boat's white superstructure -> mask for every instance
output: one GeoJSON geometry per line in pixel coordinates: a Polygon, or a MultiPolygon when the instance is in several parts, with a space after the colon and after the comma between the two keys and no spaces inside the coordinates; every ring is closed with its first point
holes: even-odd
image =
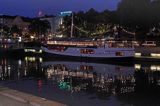
{"type": "Polygon", "coordinates": [[[67,56],[79,57],[96,58],[119,58],[134,57],[134,52],[135,54],[134,48],[128,42],[124,42],[106,41],[100,41],[102,42],[96,41],[85,41],[81,42],[75,41],[74,42],[68,41],[48,41],[47,44],[48,45],[44,47],[44,45],[42,48],[43,52],[56,55],[67,56]]]}

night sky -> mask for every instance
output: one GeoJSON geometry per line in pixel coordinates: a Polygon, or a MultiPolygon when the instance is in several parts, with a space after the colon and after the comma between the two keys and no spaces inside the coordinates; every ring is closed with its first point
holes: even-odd
{"type": "Polygon", "coordinates": [[[102,11],[106,9],[113,10],[115,10],[117,6],[117,3],[121,0],[0,0],[0,14],[11,15],[19,15],[23,16],[36,17],[38,15],[38,11],[42,11],[44,15],[45,14],[52,15],[57,15],[60,11],[64,11],[69,10],[74,11],[76,12],[81,10],[85,11],[91,8],[93,8],[99,11],[102,11]]]}

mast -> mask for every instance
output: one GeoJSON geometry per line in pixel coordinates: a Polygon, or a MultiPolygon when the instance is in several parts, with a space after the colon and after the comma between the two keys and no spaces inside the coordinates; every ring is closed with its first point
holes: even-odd
{"type": "Polygon", "coordinates": [[[73,29],[74,25],[73,18],[73,12],[70,14],[72,15],[71,22],[71,31],[70,36],[72,39],[73,35],[73,29]]]}
{"type": "Polygon", "coordinates": [[[1,15],[2,17],[0,18],[1,28],[1,36],[0,37],[2,37],[3,33],[3,23],[4,25],[3,21],[3,15],[1,15]]]}
{"type": "Polygon", "coordinates": [[[70,36],[72,39],[73,35],[73,29],[74,25],[73,18],[73,12],[71,11],[64,11],[66,12],[61,12],[61,16],[71,16],[71,27],[70,36]]]}

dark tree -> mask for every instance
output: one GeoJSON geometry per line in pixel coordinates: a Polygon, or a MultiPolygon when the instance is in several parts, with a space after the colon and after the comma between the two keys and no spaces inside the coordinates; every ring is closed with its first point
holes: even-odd
{"type": "Polygon", "coordinates": [[[149,30],[152,27],[156,25],[160,22],[160,13],[159,15],[160,7],[160,1],[158,0],[122,0],[119,4],[118,6],[117,13],[119,24],[123,25],[124,26],[136,29],[137,30],[136,36],[137,34],[138,38],[143,39],[145,38],[146,34],[149,30]]]}
{"type": "Polygon", "coordinates": [[[21,35],[22,31],[20,28],[19,29],[17,25],[13,25],[11,28],[10,32],[13,34],[15,33],[19,35],[21,35]]]}
{"type": "Polygon", "coordinates": [[[38,19],[36,19],[32,21],[29,27],[30,32],[32,33],[36,33],[37,36],[42,35],[42,34],[45,35],[47,31],[50,27],[50,25],[48,21],[42,21],[38,19]]]}

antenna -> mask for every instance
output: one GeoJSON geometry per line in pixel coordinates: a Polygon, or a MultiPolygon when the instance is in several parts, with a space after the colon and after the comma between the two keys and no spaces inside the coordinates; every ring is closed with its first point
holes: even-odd
{"type": "Polygon", "coordinates": [[[3,34],[3,23],[4,25],[3,21],[3,14],[1,14],[2,17],[0,18],[1,28],[1,38],[3,34]]]}

